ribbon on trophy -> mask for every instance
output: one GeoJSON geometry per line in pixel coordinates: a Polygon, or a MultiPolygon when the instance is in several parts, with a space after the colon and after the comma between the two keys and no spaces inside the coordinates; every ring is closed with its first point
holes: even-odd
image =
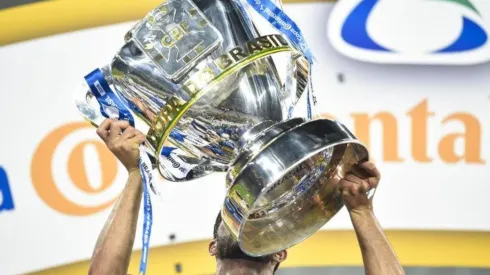
{"type": "MultiPolygon", "coordinates": [[[[310,49],[300,29],[294,21],[280,8],[270,0],[246,0],[250,6],[254,8],[254,10],[267,20],[271,25],[288,38],[288,39],[298,50],[302,52],[309,62],[311,67],[314,58],[310,49]]],[[[313,104],[316,105],[316,99],[313,93],[312,80],[311,73],[312,69],[310,67],[309,74],[309,82],[307,90],[307,115],[308,119],[312,119],[312,111],[311,100],[313,100],[313,104]]],[[[288,118],[292,117],[293,110],[289,110],[288,118]]]]}
{"type": "MultiPolygon", "coordinates": [[[[96,69],[86,76],[85,79],[90,89],[96,98],[100,105],[100,110],[102,115],[108,118],[116,118],[120,120],[125,120],[129,122],[131,126],[135,126],[134,119],[126,104],[121,99],[110,87],[105,78],[103,73],[100,69],[96,69]]],[[[145,148],[142,144],[139,149],[140,154],[139,159],[140,172],[143,180],[144,214],[143,230],[142,243],[143,241],[142,253],[140,263],[140,274],[145,274],[146,270],[151,232],[153,222],[152,207],[149,190],[150,188],[156,193],[153,183],[152,165],[145,148]]]]}
{"type": "Polygon", "coordinates": [[[140,261],[140,267],[139,274],[144,275],[146,272],[147,263],[149,251],[149,245],[153,220],[152,210],[152,206],[149,192],[148,187],[153,185],[152,168],[150,160],[147,153],[140,148],[140,172],[142,176],[143,182],[143,202],[144,214],[143,229],[142,242],[143,244],[142,249],[142,253],[140,261]]]}
{"type": "Polygon", "coordinates": [[[116,118],[128,121],[130,125],[134,127],[134,120],[130,112],[121,99],[114,93],[105,79],[103,73],[99,68],[84,77],[89,87],[93,94],[97,99],[100,105],[100,110],[101,114],[108,118],[116,118]]]}

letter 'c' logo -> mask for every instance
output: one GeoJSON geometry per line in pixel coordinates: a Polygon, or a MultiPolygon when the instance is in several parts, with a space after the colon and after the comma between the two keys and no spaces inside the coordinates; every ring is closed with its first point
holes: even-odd
{"type": "Polygon", "coordinates": [[[116,178],[118,168],[118,164],[116,159],[101,141],[95,140],[85,140],[76,144],[68,154],[67,158],[66,165],[61,167],[53,167],[53,159],[58,146],[69,135],[81,130],[94,127],[85,122],[76,122],[63,125],[49,133],[39,145],[34,154],[31,167],[31,173],[33,185],[40,198],[51,208],[62,213],[75,216],[82,216],[94,214],[108,207],[116,200],[112,198],[98,205],[84,206],[70,199],[60,190],[59,185],[66,184],[72,184],[81,192],[91,195],[100,193],[105,190],[113,184],[116,178]],[[94,147],[97,153],[100,165],[101,183],[98,187],[94,187],[90,183],[87,169],[84,164],[85,162],[85,149],[90,146],[94,147]],[[54,172],[59,173],[67,173],[72,182],[55,182],[54,172]]]}

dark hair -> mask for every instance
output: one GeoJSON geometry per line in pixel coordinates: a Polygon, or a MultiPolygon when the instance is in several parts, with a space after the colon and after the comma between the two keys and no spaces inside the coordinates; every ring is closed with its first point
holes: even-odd
{"type": "MultiPolygon", "coordinates": [[[[214,239],[216,240],[218,235],[218,230],[220,225],[222,221],[221,211],[218,214],[214,225],[213,234],[214,239]]],[[[280,264],[279,263],[275,265],[274,272],[275,273],[278,268],[280,264]]]]}
{"type": "Polygon", "coordinates": [[[220,225],[222,221],[221,212],[219,212],[216,219],[214,226],[213,236],[215,240],[216,239],[217,239],[218,234],[218,230],[220,225]]]}

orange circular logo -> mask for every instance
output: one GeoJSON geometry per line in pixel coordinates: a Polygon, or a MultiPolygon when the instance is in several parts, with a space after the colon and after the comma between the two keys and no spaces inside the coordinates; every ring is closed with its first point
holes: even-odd
{"type": "Polygon", "coordinates": [[[55,210],[68,215],[81,216],[93,214],[103,210],[108,207],[114,202],[115,198],[112,198],[98,205],[85,206],[70,199],[60,190],[59,186],[63,184],[72,184],[80,192],[90,195],[101,193],[110,187],[115,181],[118,170],[118,164],[116,159],[106,147],[104,143],[98,140],[85,140],[74,145],[65,157],[65,166],[57,167],[53,165],[56,150],[65,138],[69,135],[76,133],[77,131],[94,127],[85,122],[76,122],[63,125],[50,133],[43,139],[34,153],[31,168],[31,173],[33,185],[40,198],[49,206],[55,210]],[[85,164],[86,160],[85,149],[90,146],[96,150],[99,161],[100,177],[100,185],[96,188],[91,184],[89,172],[85,164]],[[71,181],[65,182],[55,182],[54,172],[56,168],[56,173],[66,173],[71,181]]]}

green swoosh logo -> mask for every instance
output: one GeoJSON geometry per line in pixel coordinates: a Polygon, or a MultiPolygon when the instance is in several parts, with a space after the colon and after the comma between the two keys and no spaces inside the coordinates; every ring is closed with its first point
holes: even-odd
{"type": "Polygon", "coordinates": [[[481,16],[479,12],[472,3],[468,0],[433,0],[435,1],[452,2],[452,3],[460,5],[465,7],[473,11],[480,16],[481,16]]]}

